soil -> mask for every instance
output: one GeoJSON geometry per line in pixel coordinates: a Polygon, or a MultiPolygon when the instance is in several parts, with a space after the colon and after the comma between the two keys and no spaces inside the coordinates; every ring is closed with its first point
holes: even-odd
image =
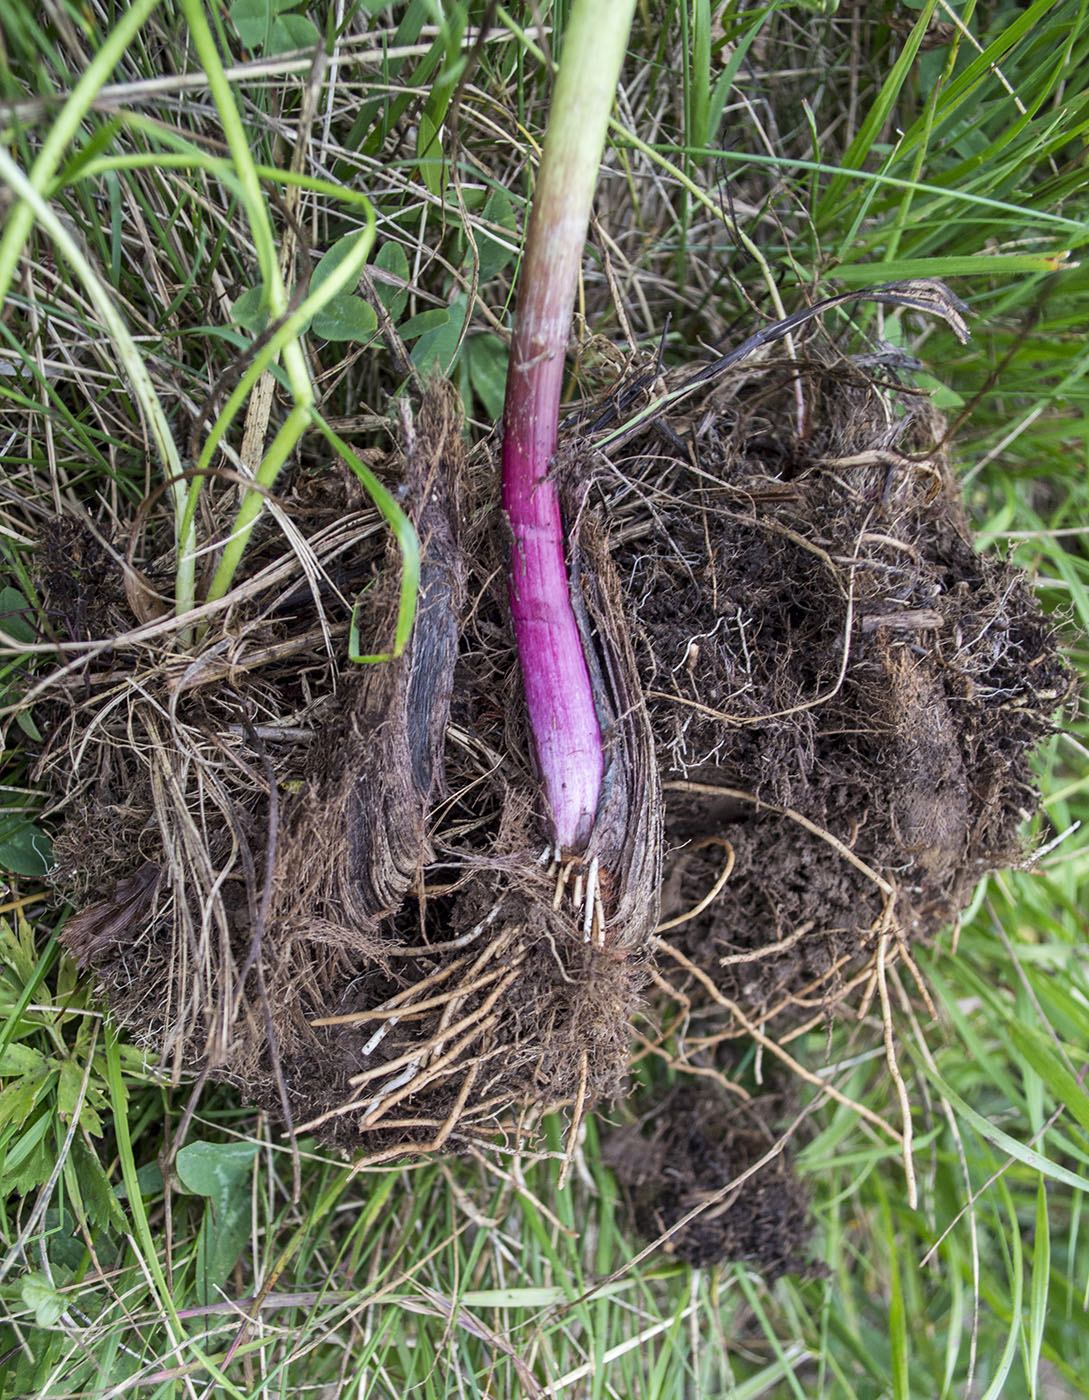
{"type": "Polygon", "coordinates": [[[661,1098],[643,1122],[616,1131],[606,1139],[602,1154],[621,1184],[630,1216],[639,1232],[649,1239],[663,1239],[662,1251],[697,1267],[729,1260],[749,1263],[771,1284],[783,1274],[816,1272],[808,1251],[812,1232],[808,1196],[782,1154],[759,1166],[772,1152],[774,1138],[767,1125],[781,1115],[781,1104],[771,1096],[747,1105],[738,1104],[716,1085],[697,1080],[677,1086],[661,1098]]]}
{"type": "MultiPolygon", "coordinates": [[[[626,528],[613,555],[625,583],[666,795],[668,842],[662,912],[665,922],[695,908],[722,869],[724,848],[733,852],[733,873],[716,899],[668,939],[762,1028],[826,1015],[866,968],[879,939],[890,932],[901,949],[931,938],[961,910],[983,871],[1023,860],[1020,829],[1037,804],[1028,761],[1070,686],[1052,631],[1021,572],[999,559],[977,554],[941,438],[943,427],[924,400],[892,392],[846,362],[764,366],[720,388],[674,445],[656,444],[656,472],[670,496],[647,477],[648,442],[627,446],[617,474],[635,476],[655,504],[653,520],[626,528]],[[775,429],[797,416],[800,390],[806,436],[775,429]]],[[[737,1019],[725,1014],[719,1031],[741,1033],[737,1019]]],[[[687,974],[677,990],[700,995],[687,974]]]]}
{"type": "MultiPolygon", "coordinates": [[[[176,1078],[203,1067],[303,1129],[372,1158],[530,1140],[543,1111],[567,1104],[574,1136],[585,1108],[623,1092],[634,1015],[684,1005],[683,1060],[706,1068],[723,1042],[821,1023],[848,997],[872,998],[876,963],[895,962],[957,915],[983,871],[1023,859],[1019,828],[1036,803],[1027,759],[1070,686],[1052,631],[1018,570],[976,553],[936,419],[927,400],[825,348],[798,361],[776,354],[703,383],[682,409],[611,442],[570,431],[557,464],[571,533],[573,579],[607,743],[606,795],[590,852],[557,865],[548,849],[507,612],[503,566],[508,548],[490,451],[466,458],[451,392],[434,385],[380,469],[412,514],[422,546],[420,609],[411,644],[398,659],[363,668],[342,661],[354,601],[361,636],[393,636],[401,562],[353,477],[338,467],[302,461],[283,491],[307,546],[290,552],[268,522],[249,549],[246,595],[187,653],[162,651],[134,627],[169,538],[164,521],[141,532],[138,586],[121,570],[103,597],[128,599],[130,630],[69,681],[41,767],[69,801],[57,887],[78,907],[63,936],[123,1017],[176,1078]],[[592,856],[602,873],[599,901],[585,917],[579,900],[592,856]]],[[[643,1231],[660,1233],[768,1150],[757,1104],[744,1121],[700,1084],[677,1089],[614,1157],[643,1231]]],[[[805,1205],[782,1155],[669,1240],[679,1258],[749,1258],[772,1274],[797,1264],[805,1205]]],[[[42,581],[51,611],[90,625],[74,579],[47,546],[42,581]]]]}
{"type": "MultiPolygon", "coordinates": [[[[857,1012],[874,997],[876,957],[909,959],[912,943],[931,941],[962,910],[983,872],[1024,860],[1021,828],[1037,804],[1028,760],[1071,686],[1052,628],[1016,567],[977,553],[942,439],[944,426],[925,403],[838,360],[763,365],[722,384],[687,422],[630,441],[613,465],[617,478],[637,486],[641,506],[628,525],[620,505],[614,558],[625,585],[667,804],[658,986],[682,1009],[673,1065],[711,1073],[727,1046],[827,1022],[849,998],[857,1012]],[[805,432],[783,431],[802,405],[805,432]]],[[[694,1264],[745,1258],[770,1276],[807,1270],[804,1194],[784,1153],[756,1174],[735,1198],[724,1189],[767,1150],[774,1110],[736,1107],[702,1077],[665,1096],[607,1148],[640,1231],[694,1264]]]]}

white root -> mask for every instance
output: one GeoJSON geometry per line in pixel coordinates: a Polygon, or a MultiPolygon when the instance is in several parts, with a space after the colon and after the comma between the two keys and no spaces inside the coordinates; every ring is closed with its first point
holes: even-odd
{"type": "MultiPolygon", "coordinates": [[[[590,861],[586,885],[586,901],[582,928],[585,940],[589,942],[592,932],[595,913],[600,903],[600,897],[598,887],[598,857],[594,856],[590,861]]],[[[576,912],[579,905],[576,899],[576,912]]]]}

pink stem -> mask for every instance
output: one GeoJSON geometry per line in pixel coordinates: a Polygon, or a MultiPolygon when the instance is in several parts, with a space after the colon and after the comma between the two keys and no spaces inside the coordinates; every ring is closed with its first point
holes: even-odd
{"type": "Polygon", "coordinates": [[[589,672],[571,600],[561,510],[555,485],[549,478],[555,452],[565,355],[590,210],[608,122],[634,9],[634,0],[574,0],[569,18],[528,229],[506,393],[502,455],[502,501],[514,536],[510,578],[511,611],[525,688],[527,707],[556,844],[575,854],[585,849],[594,826],[604,769],[602,738],[589,672]]]}
{"type": "MultiPolygon", "coordinates": [[[[516,335],[508,379],[503,448],[503,502],[514,537],[510,570],[511,611],[523,675],[528,713],[557,844],[574,851],[582,850],[590,837],[598,802],[603,771],[601,734],[581,638],[570,599],[561,512],[555,486],[546,476],[554,451],[563,360],[562,349],[527,354],[516,335]],[[556,407],[539,409],[542,399],[556,407]]],[[[520,305],[519,329],[529,320],[520,305]]],[[[526,335],[532,347],[542,339],[526,335]]]]}

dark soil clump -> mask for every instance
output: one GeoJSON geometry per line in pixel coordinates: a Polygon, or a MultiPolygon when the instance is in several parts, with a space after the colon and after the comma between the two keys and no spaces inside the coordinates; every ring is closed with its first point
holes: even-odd
{"type": "Polygon", "coordinates": [[[725,1091],[705,1081],[681,1085],[667,1094],[642,1130],[636,1124],[613,1133],[606,1141],[604,1155],[622,1185],[636,1229],[648,1239],[663,1238],[663,1251],[698,1267],[726,1261],[744,1261],[760,1271],[769,1284],[785,1273],[808,1274],[813,1270],[808,1247],[812,1230],[806,1193],[782,1154],[757,1167],[773,1146],[766,1120],[774,1114],[774,1104],[742,1105],[728,1101],[725,1091]]]}
{"type": "MultiPolygon", "coordinates": [[[[639,439],[616,465],[654,507],[624,529],[615,555],[641,642],[638,654],[667,795],[667,857],[662,919],[681,917],[707,894],[732,849],[733,872],[715,901],[667,936],[753,1023],[795,1023],[823,1013],[852,987],[866,984],[875,947],[884,935],[902,952],[916,939],[929,939],[962,908],[982,873],[1023,859],[1019,830],[1036,803],[1028,762],[1070,684],[1052,632],[1019,569],[976,553],[936,420],[926,400],[875,381],[844,360],[773,363],[741,372],[710,394],[674,445],[639,439]],[[801,401],[805,436],[794,430],[801,401]]],[[[722,1031],[742,1032],[742,1024],[719,1004],[722,1031]]],[[[706,1002],[686,973],[677,986],[706,1002]]]]}
{"type": "Polygon", "coordinates": [[[856,1012],[877,1001],[889,969],[958,916],[984,872],[1024,860],[1021,827],[1037,806],[1028,760],[1071,685],[1052,630],[1018,568],[977,554],[942,439],[944,427],[924,399],[833,356],[796,362],[784,359],[732,372],[682,420],[645,432],[614,453],[612,508],[616,566],[624,582],[666,798],[666,841],[657,984],[662,994],[659,1046],[677,1070],[700,1074],[611,1141],[609,1150],[640,1232],[694,1264],[745,1258],[771,1277],[805,1267],[806,1207],[786,1154],[677,1230],[678,1221],[736,1179],[768,1149],[767,1114],[735,1106],[702,1075],[717,1074],[730,1043],[755,1037],[775,1054],[780,1036],[824,1023],[848,999],[856,1012]]]}

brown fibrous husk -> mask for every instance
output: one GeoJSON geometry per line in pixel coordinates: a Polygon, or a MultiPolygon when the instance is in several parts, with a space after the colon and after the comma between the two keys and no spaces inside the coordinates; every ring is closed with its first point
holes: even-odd
{"type": "Polygon", "coordinates": [[[658,905],[661,807],[650,732],[604,538],[577,480],[565,490],[580,523],[573,537],[581,622],[593,639],[595,692],[607,730],[605,796],[590,848],[576,860],[552,861],[518,699],[517,663],[505,624],[503,524],[493,506],[494,468],[486,455],[469,471],[453,392],[433,384],[415,417],[403,412],[399,446],[383,468],[394,477],[420,542],[419,600],[410,642],[400,655],[372,665],[337,664],[350,600],[363,592],[357,622],[361,636],[392,637],[399,603],[400,549],[377,531],[348,479],[300,469],[286,505],[293,519],[308,521],[317,597],[298,560],[270,559],[275,537],[254,546],[249,594],[218,634],[210,631],[191,653],[78,708],[44,764],[65,765],[78,745],[84,795],[61,842],[62,874],[83,906],[65,928],[68,948],[99,977],[119,1014],[179,1072],[199,1067],[234,1081],[289,1122],[376,1157],[524,1136],[543,1110],[565,1101],[581,1108],[621,1088],[628,1060],[629,1026],[643,982],[658,905]],[[601,873],[598,918],[589,933],[571,895],[594,858],[601,873]]]}

